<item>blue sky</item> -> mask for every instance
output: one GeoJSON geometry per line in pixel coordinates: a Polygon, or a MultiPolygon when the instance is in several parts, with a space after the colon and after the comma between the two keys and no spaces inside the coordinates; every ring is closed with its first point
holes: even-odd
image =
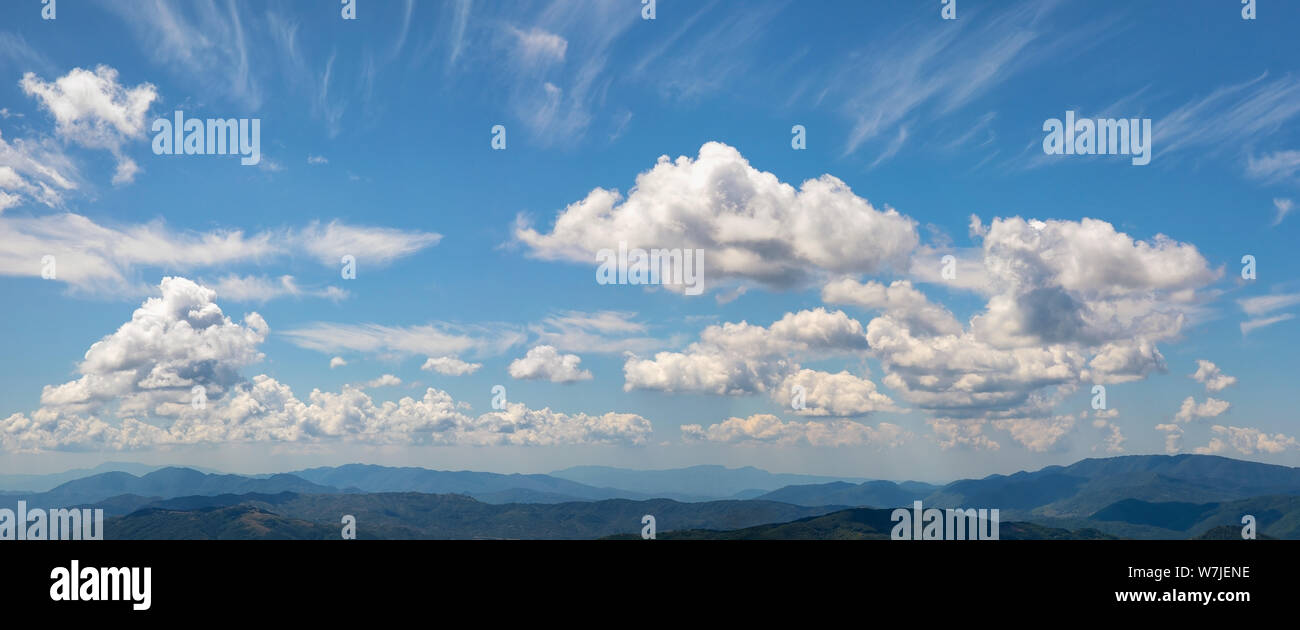
{"type": "Polygon", "coordinates": [[[590,463],[657,469],[703,463],[879,478],[941,480],[1131,453],[1201,452],[1298,465],[1293,381],[1300,295],[1292,205],[1300,193],[1300,75],[1293,42],[1300,6],[1262,0],[1252,21],[1232,2],[958,2],[956,20],[943,20],[936,2],[656,2],[654,21],[643,19],[641,2],[358,2],[354,21],[329,2],[59,2],[52,21],[35,0],[0,6],[0,290],[4,291],[0,470],[32,473],[115,460],[182,463],[249,472],[353,461],[531,473],[590,463]],[[1154,134],[1151,164],[1134,167],[1127,156],[1045,155],[1043,122],[1072,110],[1087,118],[1151,118],[1154,134]],[[692,296],[670,287],[597,284],[595,252],[622,242],[637,246],[703,250],[704,293],[692,296]],[[180,110],[189,118],[260,119],[261,163],[243,167],[236,156],[154,154],[152,124],[180,110]],[[203,410],[190,406],[194,384],[212,393],[203,410]],[[1256,257],[1256,279],[1241,279],[1242,255],[1256,257]],[[1091,408],[1094,384],[1106,386],[1107,409],[1091,408]],[[356,257],[356,278],[341,276],[341,255],[356,257]],[[958,260],[956,279],[940,275],[942,256],[958,260]],[[792,148],[792,126],[806,129],[806,150],[792,148]],[[492,408],[494,385],[506,387],[507,408],[492,408]],[[505,126],[505,150],[493,150],[493,126],[505,126]],[[807,392],[804,409],[790,406],[795,385],[807,392]],[[57,262],[54,278],[41,277],[45,254],[57,262]]]}

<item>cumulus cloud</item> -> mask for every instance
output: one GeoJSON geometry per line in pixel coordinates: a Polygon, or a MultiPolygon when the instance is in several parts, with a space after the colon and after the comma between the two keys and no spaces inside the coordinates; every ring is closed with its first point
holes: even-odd
{"type": "Polygon", "coordinates": [[[130,183],[139,169],[137,164],[123,153],[122,146],[131,140],[144,138],[145,120],[149,108],[158,97],[156,88],[147,82],[128,89],[118,83],[118,71],[100,64],[93,72],[79,67],[51,82],[46,82],[30,72],[24,74],[20,83],[24,93],[35,98],[55,118],[57,135],[87,147],[108,150],[116,157],[117,167],[113,180],[114,184],[130,183]]]}
{"type": "Polygon", "coordinates": [[[329,364],[330,369],[333,369],[337,367],[342,367],[347,365],[347,361],[340,356],[336,356],[330,359],[329,364]]]}
{"type": "Polygon", "coordinates": [[[878,390],[873,382],[844,371],[837,373],[829,373],[806,369],[801,369],[787,377],[779,388],[772,390],[773,399],[779,404],[787,402],[786,397],[792,402],[797,398],[802,406],[794,409],[794,414],[810,416],[858,416],[882,410],[896,410],[892,400],[878,390]]]}
{"type": "Polygon", "coordinates": [[[313,390],[305,401],[296,397],[289,387],[264,374],[245,379],[238,371],[263,359],[258,347],[270,330],[258,313],[246,314],[242,325],[229,319],[214,301],[215,291],[183,278],[165,278],[159,287],[162,295],[145,301],[125,325],[92,346],[81,365],[79,379],[43,389],[41,408],[29,414],[16,413],[0,421],[0,446],[6,451],[79,450],[122,450],[171,445],[241,442],[316,442],[335,440],[373,444],[542,445],[603,443],[644,444],[652,430],[649,421],[635,413],[569,414],[513,403],[500,410],[472,417],[447,393],[429,387],[422,397],[376,403],[363,388],[399,385],[401,380],[390,374],[360,386],[345,385],[338,393],[313,390]]]}
{"type": "Polygon", "coordinates": [[[1179,410],[1175,415],[1176,421],[1185,423],[1197,418],[1216,417],[1229,409],[1231,405],[1229,402],[1211,397],[1207,398],[1204,402],[1197,404],[1194,397],[1190,396],[1183,400],[1179,410]]]}
{"type": "Polygon", "coordinates": [[[1257,453],[1275,454],[1299,447],[1300,443],[1294,437],[1279,433],[1271,434],[1255,428],[1215,425],[1211,430],[1216,434],[1206,446],[1196,448],[1195,452],[1201,454],[1217,454],[1235,450],[1245,456],[1257,453]]]}
{"type": "Polygon", "coordinates": [[[887,286],[878,282],[859,283],[850,278],[843,278],[824,285],[822,292],[822,301],[828,304],[849,304],[866,309],[877,310],[906,325],[915,334],[959,334],[963,327],[948,310],[931,302],[907,280],[898,280],[887,286]]]}
{"type": "Polygon", "coordinates": [[[795,358],[816,354],[818,358],[828,355],[865,352],[868,344],[861,323],[842,312],[818,308],[787,314],[767,328],[743,322],[709,326],[701,333],[699,341],[691,344],[682,352],[659,352],[650,360],[631,355],[624,364],[625,390],[642,389],[676,392],[696,392],[723,395],[736,395],[770,391],[800,368],[795,358]]]}
{"type": "Polygon", "coordinates": [[[471,363],[463,361],[453,356],[444,356],[440,357],[429,357],[421,367],[422,370],[436,372],[440,374],[457,376],[471,374],[477,371],[482,365],[478,363],[471,363]]]}
{"type": "Polygon", "coordinates": [[[531,348],[525,356],[512,361],[508,367],[508,372],[512,378],[527,380],[545,380],[556,383],[568,383],[593,379],[591,372],[580,368],[581,357],[574,354],[561,354],[552,346],[542,345],[531,348]]]}
{"type": "Polygon", "coordinates": [[[799,189],[778,180],[775,175],[754,169],[737,149],[714,141],[702,145],[697,158],[661,156],[654,168],[640,174],[627,198],[613,190],[597,188],[559,212],[550,233],[538,232],[522,215],[516,222],[514,236],[535,257],[548,260],[566,260],[595,265],[597,252],[603,249],[617,250],[622,241],[630,248],[666,248],[703,249],[703,272],[714,285],[723,278],[748,280],[775,287],[795,286],[822,272],[870,273],[892,265],[905,269],[909,255],[919,242],[913,221],[892,209],[879,210],[853,193],[845,183],[829,174],[805,181],[799,189]]]}
{"type": "Polygon", "coordinates": [[[1229,375],[1223,374],[1219,367],[1207,360],[1201,359],[1197,359],[1197,370],[1189,376],[1200,383],[1204,384],[1207,391],[1212,393],[1221,391],[1237,382],[1237,378],[1229,375]]]}
{"type": "Polygon", "coordinates": [[[708,442],[728,444],[770,444],[783,446],[804,445],[821,447],[866,446],[896,447],[910,439],[911,435],[899,426],[883,422],[874,427],[850,420],[788,422],[770,414],[756,414],[746,418],[732,417],[722,422],[705,427],[698,424],[681,425],[683,439],[688,442],[708,442]]]}
{"type": "Polygon", "coordinates": [[[867,338],[886,371],[883,383],[899,392],[907,401],[949,416],[1043,417],[1042,408],[1026,408],[1044,388],[1072,389],[1080,383],[1118,383],[1138,380],[1167,368],[1156,343],[1177,336],[1188,319],[1198,313],[1197,290],[1220,276],[1193,246],[1158,235],[1150,241],[1139,241],[1098,220],[1054,221],[998,218],[987,224],[972,216],[971,234],[982,241],[982,290],[990,296],[984,310],[974,316],[965,330],[958,329],[906,285],[859,284],[842,280],[824,289],[826,298],[856,302],[883,312],[867,326],[867,338]]]}

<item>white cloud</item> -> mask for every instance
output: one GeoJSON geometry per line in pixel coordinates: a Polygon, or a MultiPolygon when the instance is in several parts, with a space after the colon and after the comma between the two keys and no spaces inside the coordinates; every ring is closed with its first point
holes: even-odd
{"type": "Polygon", "coordinates": [[[635,320],[637,314],[633,312],[617,311],[599,311],[595,312],[565,311],[544,318],[540,323],[529,326],[529,330],[536,335],[539,344],[552,346],[561,351],[593,353],[645,352],[665,345],[660,340],[645,335],[648,326],[635,320]]]}
{"type": "Polygon", "coordinates": [[[1109,453],[1120,453],[1125,450],[1123,444],[1126,440],[1120,428],[1116,423],[1110,422],[1104,419],[1098,418],[1093,421],[1093,427],[1109,431],[1104,438],[1102,444],[1093,447],[1093,450],[1101,449],[1109,453]]]}
{"type": "Polygon", "coordinates": [[[1179,410],[1175,415],[1175,421],[1185,423],[1198,418],[1217,417],[1230,408],[1231,404],[1226,401],[1210,397],[1198,405],[1194,397],[1190,396],[1183,400],[1179,410]]]}
{"type": "MultiPolygon", "coordinates": [[[[362,271],[367,264],[382,265],[436,243],[439,238],[436,234],[330,223],[326,228],[314,223],[302,230],[265,231],[247,235],[241,230],[175,231],[160,221],[114,227],[99,224],[84,216],[68,213],[31,217],[0,216],[0,275],[41,276],[40,260],[47,254],[56,256],[57,279],[87,292],[139,294],[138,286],[133,286],[135,272],[147,267],[174,273],[241,263],[257,263],[288,256],[305,249],[319,254],[321,264],[337,268],[340,259],[327,254],[331,243],[346,243],[362,271]]],[[[288,291],[285,285],[227,276],[220,286],[253,301],[269,292],[278,295],[288,291]]],[[[345,297],[346,293],[326,288],[322,296],[334,299],[345,297]]],[[[0,181],[6,175],[0,166],[0,181]]]]}
{"type": "Polygon", "coordinates": [[[440,374],[457,376],[471,374],[475,372],[483,366],[479,363],[471,363],[463,361],[453,356],[444,356],[440,357],[429,357],[421,367],[422,370],[436,372],[440,374]]]}
{"type": "Polygon", "coordinates": [[[1280,309],[1295,305],[1300,303],[1300,293],[1285,293],[1238,299],[1238,304],[1247,315],[1254,316],[1264,315],[1280,309]]]}
{"type": "Polygon", "coordinates": [[[390,374],[385,374],[380,377],[369,381],[364,384],[365,388],[392,387],[401,385],[402,380],[394,375],[390,374]]]}
{"type": "Polygon", "coordinates": [[[937,418],[926,421],[932,430],[940,448],[946,450],[958,447],[963,447],[978,450],[1000,450],[1000,444],[982,433],[986,422],[982,420],[974,420],[937,418]]]}
{"type": "Polygon", "coordinates": [[[315,257],[323,265],[339,265],[344,254],[356,257],[358,267],[365,265],[386,265],[397,259],[411,255],[423,249],[437,245],[443,236],[437,233],[408,231],[392,228],[352,226],[334,220],[323,226],[315,221],[296,234],[297,245],[315,257]]]}
{"type": "Polygon", "coordinates": [[[1181,450],[1182,440],[1184,432],[1182,427],[1176,424],[1163,423],[1155,425],[1155,429],[1166,433],[1165,440],[1165,449],[1166,453],[1171,454],[1177,453],[1181,450]]]}
{"type": "Polygon", "coordinates": [[[40,400],[46,408],[76,412],[96,411],[115,403],[120,414],[139,414],[176,415],[181,407],[189,407],[193,386],[204,386],[207,399],[216,399],[242,380],[239,370],[263,359],[258,347],[270,330],[258,313],[247,313],[242,326],[226,317],[214,301],[215,292],[186,279],[168,277],[160,283],[161,297],[148,298],[116,332],[93,344],[78,367],[80,378],[57,386],[45,386],[40,400]]]}
{"type": "Polygon", "coordinates": [[[1047,452],[1053,447],[1066,435],[1074,429],[1075,419],[1072,415],[1059,415],[1051,418],[1011,418],[992,421],[994,428],[1008,431],[1014,440],[1034,452],[1047,452]]]}
{"type": "Polygon", "coordinates": [[[399,385],[399,378],[387,374],[361,387],[346,385],[338,393],[313,390],[307,400],[299,400],[287,386],[264,374],[245,380],[237,372],[263,358],[258,348],[270,329],[257,313],[246,314],[243,325],[232,322],[213,301],[215,292],[183,278],[166,278],[160,286],[162,297],[148,299],[119,330],[93,345],[79,367],[80,378],[58,386],[47,386],[42,394],[42,407],[31,414],[14,414],[0,421],[0,446],[6,451],[37,452],[47,450],[123,450],[172,445],[242,442],[319,442],[333,440],[374,444],[557,445],[562,444],[644,444],[653,429],[640,415],[609,412],[601,415],[569,414],[512,403],[502,410],[470,417],[447,393],[429,387],[422,398],[375,403],[362,388],[399,385]],[[207,389],[203,405],[194,404],[193,386],[207,389]]]}
{"type": "Polygon", "coordinates": [[[701,441],[728,444],[770,444],[783,446],[806,445],[817,447],[873,446],[896,447],[910,439],[911,435],[899,426],[883,422],[874,427],[850,420],[787,422],[771,414],[756,414],[746,418],[732,417],[720,423],[705,427],[698,424],[681,425],[683,439],[688,442],[701,441]]]}
{"type": "Polygon", "coordinates": [[[546,380],[556,383],[568,383],[593,379],[591,372],[580,368],[581,357],[574,354],[561,354],[552,346],[541,345],[531,348],[525,356],[512,361],[508,367],[508,372],[512,378],[530,380],[546,380]]]}
{"type": "Polygon", "coordinates": [[[17,206],[25,197],[52,208],[59,208],[64,204],[63,192],[78,190],[77,171],[69,158],[65,155],[50,141],[36,141],[19,139],[9,142],[0,133],[0,192],[5,193],[6,207],[17,206]]]}
{"type": "Polygon", "coordinates": [[[147,0],[139,3],[108,2],[102,5],[118,15],[134,33],[140,44],[159,65],[172,70],[207,89],[211,95],[238,102],[251,110],[257,110],[261,104],[261,88],[253,75],[254,65],[250,52],[252,30],[243,23],[234,4],[221,5],[213,0],[200,0],[180,4],[168,3],[161,0],[147,0]]]}
{"type": "Polygon", "coordinates": [[[873,280],[862,285],[848,277],[824,285],[821,295],[823,302],[830,304],[850,304],[867,309],[877,310],[907,325],[912,332],[922,334],[959,334],[963,327],[948,310],[930,302],[923,293],[913,287],[909,281],[899,279],[887,286],[873,280]]]}
{"type": "Polygon", "coordinates": [[[651,360],[630,355],[624,364],[625,390],[642,389],[676,392],[696,392],[723,395],[749,394],[769,391],[800,369],[796,357],[816,355],[818,359],[828,355],[866,352],[867,342],[861,323],[838,311],[819,308],[787,314],[767,328],[743,322],[709,326],[700,334],[700,341],[691,344],[682,352],[658,352],[651,360]]]}
{"type": "Polygon", "coordinates": [[[1248,156],[1246,171],[1248,175],[1254,178],[1270,182],[1279,182],[1293,177],[1300,172],[1300,151],[1290,150],[1270,153],[1257,157],[1253,155],[1248,156]]]}
{"type": "Polygon", "coordinates": [[[793,410],[797,415],[814,416],[858,416],[882,410],[897,410],[890,398],[877,390],[875,383],[845,371],[834,373],[821,372],[809,369],[802,369],[786,377],[781,386],[772,390],[772,397],[777,404],[791,404],[796,386],[802,388],[804,408],[793,410]]]}
{"type": "Polygon", "coordinates": [[[596,264],[596,253],[603,249],[618,250],[621,241],[631,248],[704,249],[703,273],[713,287],[726,277],[780,287],[797,285],[822,272],[870,273],[892,265],[906,269],[908,257],[919,241],[913,221],[890,208],[881,212],[853,193],[844,182],[828,174],[804,182],[799,190],[778,180],[775,175],[754,169],[736,149],[716,141],[703,144],[696,159],[683,156],[674,161],[663,155],[651,170],[641,173],[626,199],[616,191],[598,188],[560,212],[550,233],[537,232],[522,215],[516,223],[514,235],[536,258],[596,264]]]}
{"type": "Polygon", "coordinates": [[[1219,367],[1212,362],[1202,359],[1197,359],[1197,371],[1189,376],[1198,382],[1203,384],[1208,392],[1218,392],[1223,390],[1237,382],[1237,378],[1229,375],[1223,374],[1219,367]]]}
{"type": "Polygon", "coordinates": [[[346,351],[395,356],[410,355],[443,356],[464,354],[470,352],[487,355],[498,354],[522,342],[526,335],[512,328],[496,325],[463,325],[441,322],[404,327],[369,323],[357,324],[311,323],[280,333],[292,343],[300,347],[327,353],[346,351]]]}
{"type": "Polygon", "coordinates": [[[1279,225],[1289,214],[1293,210],[1294,204],[1293,200],[1288,198],[1274,198],[1273,203],[1276,210],[1276,214],[1274,219],[1271,224],[1271,228],[1279,225]]]}
{"type": "Polygon", "coordinates": [[[521,64],[531,67],[545,66],[563,61],[568,45],[566,38],[539,28],[533,28],[527,31],[511,26],[508,31],[516,40],[516,57],[521,64]]]}
{"type": "Polygon", "coordinates": [[[333,369],[337,367],[342,367],[348,364],[346,360],[339,356],[335,356],[330,359],[329,364],[330,369],[333,369]]]}
{"type": "Polygon", "coordinates": [[[211,284],[219,299],[241,302],[263,303],[281,297],[320,297],[337,301],[348,296],[348,291],[332,286],[317,289],[300,287],[292,275],[284,275],[274,279],[263,276],[240,276],[231,274],[222,277],[216,282],[211,284]]]}
{"type": "Polygon", "coordinates": [[[1243,335],[1248,335],[1251,331],[1295,318],[1295,314],[1287,313],[1275,316],[1252,319],[1241,323],[1240,328],[1243,335]]]}
{"type": "Polygon", "coordinates": [[[310,165],[321,165],[328,164],[329,160],[325,156],[311,155],[309,154],[307,158],[307,163],[310,165]]]}
{"type": "Polygon", "coordinates": [[[158,97],[156,88],[147,82],[130,89],[119,84],[117,70],[101,64],[93,72],[77,67],[52,82],[46,82],[30,72],[24,74],[20,84],[25,94],[36,98],[55,118],[57,135],[86,147],[109,150],[118,161],[113,184],[130,183],[140,167],[123,153],[122,146],[131,140],[144,138],[145,120],[149,108],[158,97]]]}
{"type": "Polygon", "coordinates": [[[1206,446],[1196,448],[1195,452],[1201,454],[1217,454],[1226,452],[1231,449],[1245,455],[1260,453],[1277,454],[1300,446],[1296,438],[1279,433],[1271,434],[1255,428],[1216,425],[1211,428],[1218,437],[1213,437],[1206,446]]]}

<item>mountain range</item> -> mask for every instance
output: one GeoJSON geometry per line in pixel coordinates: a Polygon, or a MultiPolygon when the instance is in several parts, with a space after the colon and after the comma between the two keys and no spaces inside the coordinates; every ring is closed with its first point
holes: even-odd
{"type": "Polygon", "coordinates": [[[234,475],[171,467],[134,473],[114,469],[68,480],[46,490],[30,476],[17,479],[20,485],[0,494],[0,505],[23,500],[31,507],[97,507],[111,519],[110,537],[337,537],[342,514],[355,514],[364,538],[593,538],[639,533],[641,516],[653,513],[666,537],[794,537],[869,538],[878,534],[874,512],[831,515],[848,510],[911,507],[916,500],[928,507],[998,508],[1003,523],[1020,522],[1014,536],[1048,538],[1066,536],[1144,538],[1224,537],[1230,529],[1240,534],[1243,515],[1254,515],[1260,537],[1300,538],[1300,469],[1205,455],[1136,455],[1082,460],[1071,465],[936,484],[770,473],[759,469],[712,466],[642,471],[603,467],[577,467],[546,474],[510,474],[354,464],[261,475],[234,475]],[[795,527],[796,520],[829,519],[795,527]]]}

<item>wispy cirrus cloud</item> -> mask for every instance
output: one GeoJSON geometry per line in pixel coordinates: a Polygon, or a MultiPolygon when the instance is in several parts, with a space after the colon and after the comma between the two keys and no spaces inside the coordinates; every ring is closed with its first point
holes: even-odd
{"type": "MultiPolygon", "coordinates": [[[[100,224],[87,217],[71,213],[36,216],[0,215],[0,275],[41,277],[43,256],[55,256],[55,279],[87,293],[140,295],[142,290],[135,277],[141,269],[160,269],[166,272],[218,269],[238,264],[258,264],[306,251],[323,266],[338,266],[343,254],[353,255],[358,263],[382,266],[436,244],[441,236],[435,233],[355,226],[338,222],[308,224],[304,228],[248,233],[238,229],[221,229],[205,231],[175,230],[159,219],[149,223],[114,226],[100,224]]],[[[289,284],[226,277],[224,289],[253,300],[304,292],[291,279],[289,284]]],[[[327,290],[324,297],[343,296],[327,290]]]]}

